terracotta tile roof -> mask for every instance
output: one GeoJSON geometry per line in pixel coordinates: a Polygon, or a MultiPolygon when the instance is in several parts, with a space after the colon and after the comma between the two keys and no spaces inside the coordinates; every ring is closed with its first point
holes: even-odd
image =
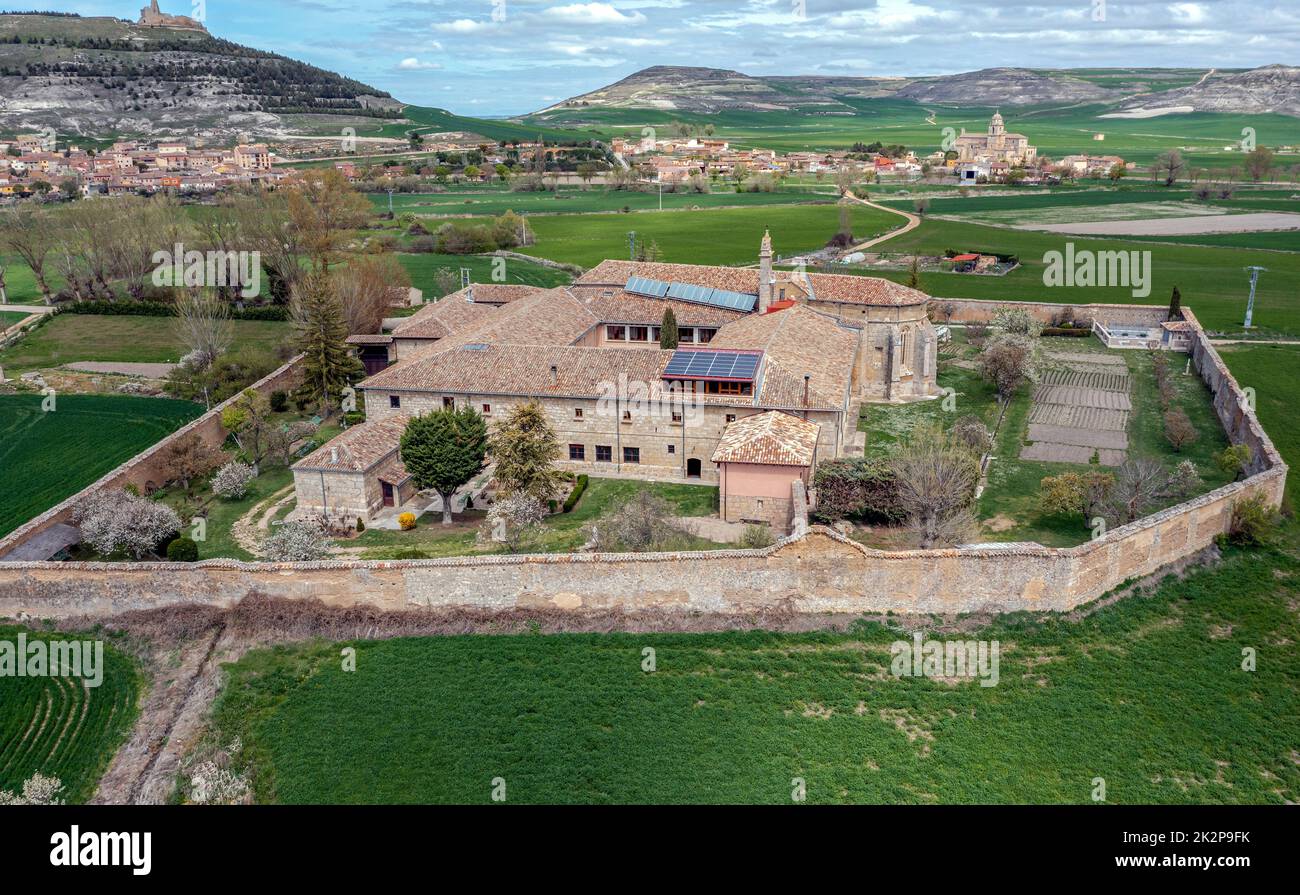
{"type": "Polygon", "coordinates": [[[1179,321],[1169,321],[1161,324],[1164,329],[1174,332],[1193,332],[1198,328],[1197,324],[1189,321],[1181,320],[1179,321]]]}
{"type": "MultiPolygon", "coordinates": [[[[392,459],[399,468],[402,464],[395,454],[409,418],[408,414],[396,414],[353,426],[293,465],[294,470],[364,472],[392,459]]],[[[396,466],[390,470],[396,475],[396,466]]],[[[399,471],[405,478],[405,469],[399,471]]]]}
{"type": "Polygon", "coordinates": [[[474,283],[467,289],[462,289],[445,297],[464,301],[468,300],[467,292],[472,294],[475,303],[490,304],[505,304],[543,290],[543,287],[520,284],[474,283]]]}
{"type": "Polygon", "coordinates": [[[355,334],[347,337],[346,343],[356,345],[388,345],[393,341],[392,336],[387,334],[355,334]]]}
{"type": "Polygon", "coordinates": [[[819,425],[787,413],[776,411],[769,411],[740,419],[728,425],[712,457],[712,462],[723,462],[799,466],[812,466],[820,429],[819,425]]]}
{"type": "Polygon", "coordinates": [[[764,351],[764,362],[760,370],[761,388],[754,405],[769,408],[843,410],[849,392],[858,344],[858,331],[801,304],[787,309],[763,315],[748,315],[721,328],[708,347],[757,349],[764,351]],[[806,404],[804,375],[809,375],[806,404]]]}
{"type": "MultiPolygon", "coordinates": [[[[606,260],[577,279],[575,286],[624,286],[631,275],[669,282],[675,282],[756,294],[759,290],[759,271],[755,268],[735,268],[720,266],[694,265],[606,260]]],[[[928,295],[886,279],[838,274],[799,274],[787,271],[776,271],[777,287],[774,298],[778,296],[780,287],[792,288],[805,297],[808,292],[807,283],[811,284],[812,297],[816,300],[882,306],[900,306],[922,304],[928,301],[928,295]]]]}
{"type": "Polygon", "coordinates": [[[667,308],[671,307],[679,326],[719,326],[745,315],[738,311],[681,301],[651,298],[624,291],[621,286],[582,286],[574,284],[569,290],[594,316],[607,323],[659,325],[667,308]]]}
{"type": "Polygon", "coordinates": [[[497,311],[494,305],[467,302],[462,294],[453,293],[436,302],[427,304],[396,327],[392,333],[394,337],[406,339],[443,339],[467,327],[475,326],[497,311]]]}
{"type": "Polygon", "coordinates": [[[471,343],[459,347],[438,351],[386,369],[363,381],[359,388],[389,391],[419,391],[456,394],[598,398],[607,393],[611,384],[618,384],[621,375],[631,382],[657,383],[672,352],[655,349],[596,348],[571,346],[471,343]]]}
{"type": "Polygon", "coordinates": [[[560,287],[536,292],[495,309],[476,325],[463,327],[438,344],[437,348],[450,347],[473,343],[568,346],[601,322],[566,288],[560,287]]]}

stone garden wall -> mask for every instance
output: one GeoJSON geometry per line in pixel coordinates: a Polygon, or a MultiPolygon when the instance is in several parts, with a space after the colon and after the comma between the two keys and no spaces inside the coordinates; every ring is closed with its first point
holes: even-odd
{"type": "MultiPolygon", "coordinates": [[[[662,554],[491,556],[419,561],[363,561],[280,564],[212,560],[194,564],[0,563],[0,616],[67,617],[189,603],[229,606],[253,591],[281,598],[318,598],[331,605],[367,604],[386,609],[433,607],[608,609],[742,613],[775,605],[799,611],[934,613],[1031,610],[1068,610],[1203,550],[1227,530],[1235,503],[1258,493],[1274,504],[1282,502],[1287,469],[1255,417],[1247,399],[1204,334],[1194,334],[1192,362],[1213,393],[1216,411],[1233,441],[1251,444],[1254,455],[1250,477],[1113,531],[1099,539],[1073,548],[1049,548],[1034,544],[987,544],[949,550],[881,551],[867,548],[821,526],[766,549],[662,554]]],[[[161,444],[91,488],[154,476],[147,459],[161,444]]],[[[67,512],[71,500],[15,533],[0,547],[67,512]]],[[[962,301],[963,313],[977,314],[1002,303],[962,301]]],[[[287,366],[259,384],[267,389],[291,374],[287,366]]],[[[1129,306],[1074,306],[1078,319],[1101,308],[1129,306]]],[[[1033,306],[1053,315],[1063,307],[1041,303],[1033,306]]],[[[1133,313],[1151,315],[1164,310],[1132,308],[1133,313]]],[[[191,425],[207,427],[212,413],[191,425]]]]}

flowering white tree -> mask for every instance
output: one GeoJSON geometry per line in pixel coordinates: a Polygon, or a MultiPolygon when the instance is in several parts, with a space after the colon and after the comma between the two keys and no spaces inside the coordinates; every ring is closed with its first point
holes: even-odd
{"type": "Polygon", "coordinates": [[[482,544],[502,544],[511,552],[520,552],[532,543],[534,536],[539,533],[541,524],[549,514],[546,506],[538,498],[520,491],[497,500],[488,511],[486,519],[478,534],[478,541],[482,544]]]}
{"type": "Polygon", "coordinates": [[[282,525],[263,543],[263,553],[268,560],[279,562],[300,562],[313,561],[325,557],[328,553],[328,544],[319,527],[300,523],[290,522],[282,525]]]}
{"type": "Polygon", "coordinates": [[[0,789],[0,806],[33,805],[61,805],[65,802],[57,797],[63,786],[59,778],[44,776],[38,772],[24,782],[21,793],[14,793],[0,789]]]}
{"type": "Polygon", "coordinates": [[[224,499],[241,499],[246,496],[249,484],[256,478],[256,473],[252,466],[238,461],[231,461],[221,468],[213,477],[211,484],[213,492],[218,496],[224,499]]]}
{"type": "Polygon", "coordinates": [[[181,530],[182,522],[176,511],[166,505],[133,495],[119,489],[98,491],[86,498],[73,512],[73,521],[80,529],[83,542],[89,545],[103,556],[124,552],[139,560],[181,530]]]}

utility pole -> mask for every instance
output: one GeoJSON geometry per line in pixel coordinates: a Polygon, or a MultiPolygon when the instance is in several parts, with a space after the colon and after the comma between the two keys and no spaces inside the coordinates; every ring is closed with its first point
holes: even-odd
{"type": "Polygon", "coordinates": [[[393,196],[395,191],[392,187],[387,190],[388,196],[388,210],[390,215],[394,214],[393,200],[393,196]]]}
{"type": "Polygon", "coordinates": [[[662,200],[663,194],[662,189],[663,185],[662,181],[659,181],[658,186],[658,203],[659,207],[658,210],[662,212],[663,208],[662,200]]]}
{"type": "Polygon", "coordinates": [[[1253,313],[1256,295],[1256,290],[1259,273],[1268,269],[1258,266],[1252,266],[1245,269],[1251,273],[1250,291],[1244,324],[1244,328],[1249,329],[1252,325],[1253,313]]]}

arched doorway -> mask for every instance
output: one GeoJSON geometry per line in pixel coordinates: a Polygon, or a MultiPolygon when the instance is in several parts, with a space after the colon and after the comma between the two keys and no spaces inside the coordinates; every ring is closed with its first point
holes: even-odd
{"type": "Polygon", "coordinates": [[[701,461],[696,458],[690,458],[687,462],[687,478],[701,478],[701,461]]]}

